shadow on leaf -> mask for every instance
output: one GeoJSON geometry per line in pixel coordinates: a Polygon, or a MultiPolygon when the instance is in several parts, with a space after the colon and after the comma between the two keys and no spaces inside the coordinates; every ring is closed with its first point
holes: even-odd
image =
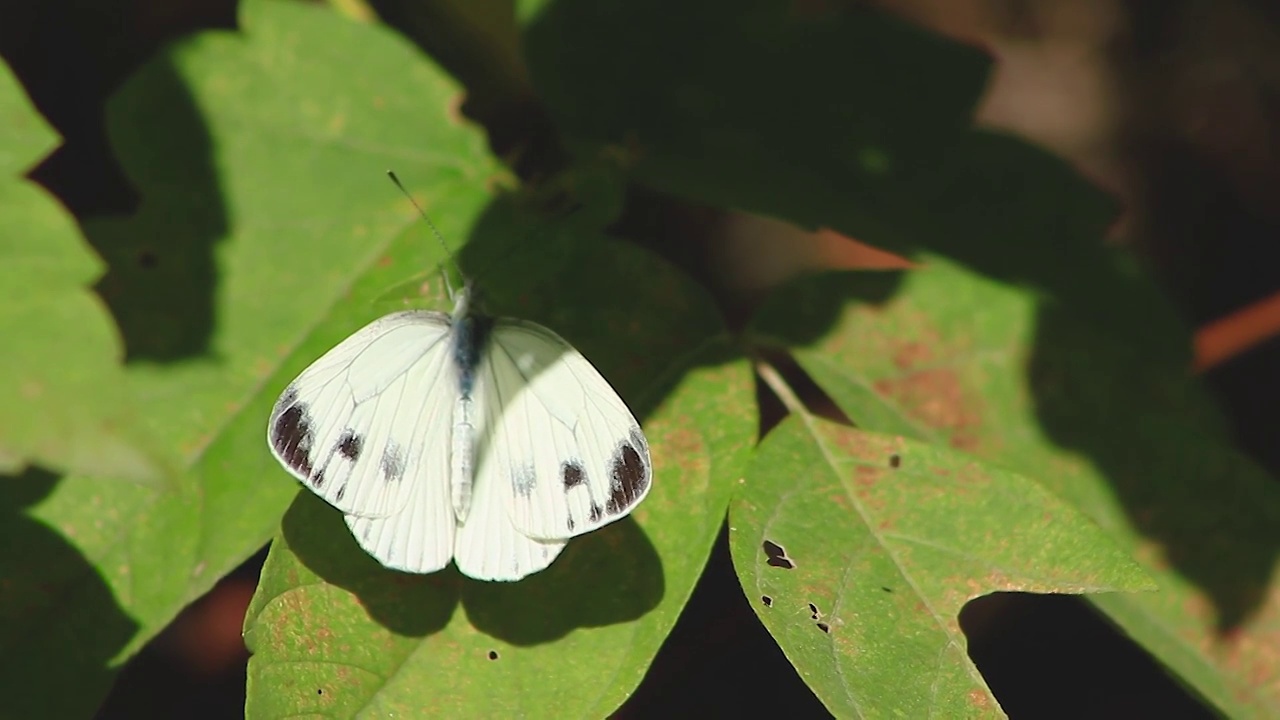
{"type": "Polygon", "coordinates": [[[1231,445],[1225,434],[1212,429],[1213,411],[1205,407],[1197,385],[1186,377],[1185,367],[1114,342],[1099,341],[1060,311],[1042,311],[1029,374],[1037,398],[1036,415],[1052,439],[1061,446],[1085,453],[1097,466],[1123,504],[1134,530],[1159,545],[1157,567],[1167,565],[1205,592],[1212,601],[1215,618],[1199,618],[1225,634],[1247,621],[1265,601],[1280,546],[1280,514],[1272,478],[1231,445]]]}
{"type": "Polygon", "coordinates": [[[461,579],[456,572],[444,572],[425,575],[417,575],[386,569],[356,543],[340,512],[309,492],[300,492],[283,518],[282,530],[289,547],[302,563],[326,582],[355,594],[373,619],[399,635],[419,637],[437,633],[447,625],[457,603],[461,579]]]}
{"type": "Polygon", "coordinates": [[[208,130],[179,72],[165,59],[145,65],[107,106],[111,145],[143,200],[136,216],[119,220],[106,218],[84,222],[85,237],[110,267],[95,288],[118,321],[126,347],[127,360],[167,362],[206,355],[215,321],[213,304],[217,280],[214,260],[215,244],[228,233],[228,221],[217,175],[210,161],[212,149],[208,130]]]}
{"type": "Polygon", "coordinates": [[[14,717],[88,717],[112,684],[119,668],[113,661],[140,627],[123,610],[97,569],[59,533],[25,512],[53,492],[60,478],[43,470],[30,469],[18,476],[0,477],[5,492],[0,507],[0,611],[0,649],[10,661],[0,683],[6,713],[14,717]],[[68,693],[67,678],[75,678],[75,690],[68,693]]]}
{"type": "Polygon", "coordinates": [[[602,626],[635,619],[656,606],[664,592],[663,574],[658,553],[640,528],[629,518],[574,540],[549,568],[515,583],[482,582],[461,576],[452,565],[437,573],[419,575],[387,569],[360,548],[344,522],[341,513],[307,491],[300,494],[284,517],[282,534],[299,561],[326,582],[355,594],[372,619],[400,636],[423,637],[441,631],[448,623],[460,598],[465,602],[469,620],[480,630],[517,646],[552,641],[576,628],[602,626]]]}
{"type": "Polygon", "coordinates": [[[594,532],[571,540],[561,555],[549,568],[515,583],[468,582],[463,589],[463,599],[469,619],[477,629],[514,645],[530,645],[554,641],[577,628],[606,626],[637,619],[657,606],[665,591],[664,573],[657,551],[637,523],[628,517],[594,532]]]}

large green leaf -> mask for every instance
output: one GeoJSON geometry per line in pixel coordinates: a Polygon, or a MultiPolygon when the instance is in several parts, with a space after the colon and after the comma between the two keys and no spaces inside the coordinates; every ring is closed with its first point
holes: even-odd
{"type": "Polygon", "coordinates": [[[62,478],[35,477],[21,493],[6,493],[6,511],[23,519],[6,527],[2,546],[5,655],[24,658],[3,675],[6,710],[21,716],[83,716],[92,711],[119,665],[188,603],[268,541],[298,489],[265,450],[265,423],[272,401],[300,358],[294,349],[333,341],[379,312],[377,308],[344,302],[356,280],[387,285],[435,265],[443,254],[410,205],[383,177],[394,167],[419,195],[447,238],[462,239],[491,198],[488,185],[498,171],[479,132],[458,119],[458,87],[394,34],[300,4],[246,2],[240,32],[208,32],[173,46],[136,74],[109,103],[108,118],[112,146],[143,200],[136,216],[85,223],[89,238],[110,268],[98,287],[120,326],[129,366],[118,384],[125,406],[175,461],[168,482],[149,487],[72,475],[62,478]]]}
{"type": "MultiPolygon", "coordinates": [[[[246,638],[254,654],[249,668],[249,716],[276,717],[310,713],[349,718],[360,714],[505,716],[553,714],[558,717],[601,717],[613,711],[634,690],[693,590],[723,519],[733,481],[740,476],[755,425],[750,372],[731,351],[714,307],[687,282],[646,253],[577,224],[558,231],[531,232],[499,205],[478,224],[462,258],[480,279],[492,311],[538,320],[560,332],[596,364],[642,419],[655,463],[654,490],[630,518],[572,542],[550,568],[514,584],[482,583],[464,578],[451,569],[426,577],[384,570],[359,549],[336,511],[308,495],[297,499],[271,552],[247,620],[246,638]]],[[[309,347],[297,360],[311,360],[316,350],[309,347]]]]}
{"type": "Polygon", "coordinates": [[[35,184],[20,177],[54,147],[57,141],[6,67],[0,65],[0,114],[6,130],[0,143],[0,336],[9,339],[0,361],[0,461],[0,472],[16,473],[31,464],[55,471],[83,473],[94,477],[154,480],[160,475],[160,464],[137,438],[131,415],[123,409],[121,342],[104,306],[87,288],[104,271],[104,266],[84,241],[72,217],[35,184]]]}
{"type": "MultiPolygon", "coordinates": [[[[1133,555],[1159,584],[1160,592],[1089,596],[1094,602],[1182,677],[1235,717],[1271,717],[1280,699],[1254,680],[1271,666],[1260,646],[1280,625],[1280,606],[1260,589],[1274,583],[1272,568],[1280,534],[1280,492],[1268,476],[1230,448],[1212,423],[1201,422],[1207,402],[1186,373],[1162,356],[1149,362],[1143,343],[1131,344],[1059,307],[1044,309],[1035,294],[985,279],[936,257],[904,275],[834,274],[804,280],[777,294],[758,316],[754,338],[762,344],[790,346],[797,360],[852,420],[869,430],[886,430],[962,449],[1032,476],[1085,512],[1133,555]],[[891,300],[883,301],[888,286],[897,289],[891,300]]],[[[1150,289],[1135,280],[1135,296],[1150,289]]]]}
{"type": "Polygon", "coordinates": [[[958,613],[967,600],[994,591],[1085,593],[1153,589],[1145,573],[1098,528],[1070,506],[1024,477],[982,465],[962,454],[902,438],[876,435],[807,417],[788,419],[765,439],[730,510],[731,551],[752,605],[793,664],[830,710],[838,717],[959,717],[997,714],[999,706],[966,654],[958,613]]]}

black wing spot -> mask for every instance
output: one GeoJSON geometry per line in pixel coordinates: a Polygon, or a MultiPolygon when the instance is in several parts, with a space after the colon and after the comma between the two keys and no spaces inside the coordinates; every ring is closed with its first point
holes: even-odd
{"type": "Polygon", "coordinates": [[[568,491],[575,487],[582,485],[586,482],[585,472],[579,460],[571,460],[563,463],[561,468],[563,485],[565,490],[568,491]]]}
{"type": "Polygon", "coordinates": [[[324,469],[321,469],[316,471],[310,478],[310,482],[315,489],[321,489],[325,481],[324,469]]]}
{"type": "Polygon", "coordinates": [[[830,634],[830,629],[829,624],[822,622],[815,623],[819,629],[826,634],[830,634]]]}
{"type": "Polygon", "coordinates": [[[773,567],[777,567],[789,570],[795,568],[795,563],[787,557],[783,547],[769,540],[763,540],[762,547],[767,557],[767,564],[773,567]]]}
{"type": "Polygon", "coordinates": [[[610,496],[606,503],[605,509],[608,514],[613,515],[627,511],[642,497],[649,484],[647,464],[632,444],[628,442],[621,445],[615,453],[612,459],[610,477],[610,496]]]}
{"type": "Polygon", "coordinates": [[[359,459],[362,450],[363,442],[363,438],[355,434],[354,430],[346,429],[340,437],[337,448],[342,457],[353,462],[359,459]]]}
{"type": "Polygon", "coordinates": [[[902,460],[901,456],[895,453],[889,456],[889,466],[894,469],[900,468],[902,460]]]}
{"type": "Polygon", "coordinates": [[[772,607],[773,600],[770,596],[766,595],[762,595],[761,598],[762,603],[767,607],[772,607]]]}
{"type": "Polygon", "coordinates": [[[398,481],[403,477],[404,469],[404,458],[400,447],[396,444],[392,442],[388,442],[382,455],[380,465],[383,477],[386,482],[398,481]]]}
{"type": "Polygon", "coordinates": [[[588,518],[591,523],[598,523],[601,519],[603,515],[603,509],[598,505],[593,503],[589,508],[588,518]]]}
{"type": "Polygon", "coordinates": [[[571,516],[567,518],[567,528],[571,533],[575,528],[576,524],[573,518],[571,516]]]}
{"type": "Polygon", "coordinates": [[[347,487],[346,483],[339,488],[334,498],[335,502],[340,502],[343,500],[347,487]]]}
{"type": "Polygon", "coordinates": [[[499,656],[498,651],[490,650],[487,655],[489,660],[497,660],[499,656]]]}
{"type": "Polygon", "coordinates": [[[309,478],[313,473],[312,450],[314,436],[306,404],[293,404],[296,399],[296,391],[289,387],[281,398],[280,404],[291,406],[279,415],[272,430],[272,445],[284,462],[299,475],[309,478]]]}

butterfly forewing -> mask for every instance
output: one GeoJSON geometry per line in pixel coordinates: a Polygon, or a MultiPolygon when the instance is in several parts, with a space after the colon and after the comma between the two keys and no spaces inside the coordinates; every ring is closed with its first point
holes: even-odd
{"type": "Polygon", "coordinates": [[[508,498],[511,523],[523,534],[540,539],[565,539],[589,532],[628,514],[646,495],[653,480],[648,445],[637,421],[609,384],[583,356],[553,332],[534,323],[505,319],[496,323],[485,360],[486,379],[495,390],[487,399],[488,425],[482,439],[476,487],[489,484],[503,488],[508,498]]]}
{"type": "Polygon", "coordinates": [[[424,406],[430,405],[429,389],[443,393],[442,401],[451,401],[448,379],[454,371],[447,350],[448,316],[438,313],[413,311],[390,314],[359,330],[309,366],[286,389],[274,407],[268,426],[269,445],[276,458],[310,489],[343,512],[383,518],[402,510],[411,495],[405,481],[413,475],[408,458],[420,445],[424,434],[438,431],[439,422],[425,416],[424,406]]]}

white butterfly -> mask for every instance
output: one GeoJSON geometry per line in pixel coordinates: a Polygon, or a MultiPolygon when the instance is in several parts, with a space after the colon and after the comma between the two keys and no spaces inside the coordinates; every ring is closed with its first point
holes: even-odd
{"type": "Polygon", "coordinates": [[[535,323],[472,313],[470,284],[459,293],[454,312],[404,311],[384,316],[351,335],[309,366],[283,391],[270,416],[267,441],[275,457],[309,489],[343,512],[358,543],[386,567],[423,574],[440,570],[453,558],[461,572],[476,579],[514,581],[548,567],[570,539],[626,516],[649,492],[652,472],[647,441],[632,413],[600,373],[574,348],[550,330],[535,323]]]}

